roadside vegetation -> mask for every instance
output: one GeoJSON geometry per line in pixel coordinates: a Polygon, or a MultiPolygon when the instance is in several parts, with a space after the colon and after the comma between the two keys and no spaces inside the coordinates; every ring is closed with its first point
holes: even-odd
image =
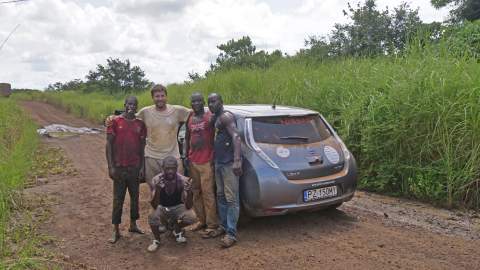
{"type": "Polygon", "coordinates": [[[36,131],[36,127],[23,111],[17,106],[13,100],[3,99],[0,98],[0,257],[4,258],[7,254],[8,250],[7,245],[7,230],[11,216],[12,210],[20,204],[19,192],[24,186],[28,174],[32,164],[32,158],[37,146],[38,142],[36,131]]]}
{"type": "MultiPolygon", "coordinates": [[[[216,62],[202,75],[196,72],[188,73],[189,80],[182,84],[168,85],[169,103],[188,105],[189,96],[193,91],[222,93],[225,103],[252,103],[281,104],[310,108],[321,112],[337,130],[354,154],[360,167],[360,187],[367,190],[424,200],[449,207],[464,206],[478,209],[480,205],[480,79],[480,66],[478,62],[480,54],[480,24],[453,12],[451,21],[447,24],[434,23],[426,24],[419,20],[417,11],[404,4],[388,12],[376,9],[375,1],[370,0],[353,7],[349,5],[345,13],[352,22],[337,26],[328,37],[308,37],[305,42],[306,47],[293,56],[287,56],[278,51],[271,53],[257,50],[248,36],[216,46],[221,51],[216,62]]],[[[59,106],[76,115],[101,123],[106,116],[121,108],[125,94],[121,91],[86,91],[87,82],[77,89],[56,89],[44,92],[17,93],[16,97],[40,100],[59,106]]],[[[152,104],[149,91],[133,92],[139,97],[140,107],[152,104]]],[[[432,1],[440,6],[444,1],[432,1]]]]}
{"type": "Polygon", "coordinates": [[[2,184],[0,193],[2,202],[1,215],[1,236],[0,269],[46,269],[81,268],[81,265],[72,264],[68,258],[49,252],[46,246],[54,243],[54,239],[39,232],[38,225],[44,223],[50,216],[49,207],[53,202],[51,198],[39,195],[30,191],[23,191],[23,189],[45,184],[50,181],[52,176],[73,176],[77,173],[70,160],[66,158],[61,148],[38,144],[36,128],[17,106],[10,100],[0,100],[1,108],[6,108],[2,115],[9,115],[8,121],[1,120],[2,125],[12,120],[19,124],[16,132],[7,131],[10,136],[4,136],[8,133],[2,134],[2,145],[7,145],[5,138],[14,138],[18,135],[23,138],[15,141],[16,149],[5,153],[6,156],[11,155],[11,160],[4,163],[4,158],[0,164],[2,179],[6,179],[2,184]],[[15,114],[13,118],[10,114],[15,114]]]}
{"type": "Polygon", "coordinates": [[[16,103],[14,99],[0,98],[0,269],[60,269],[59,265],[68,265],[68,263],[47,252],[42,246],[51,242],[47,236],[41,235],[36,226],[49,217],[48,206],[50,199],[25,192],[24,188],[46,183],[51,175],[75,175],[76,171],[70,161],[65,158],[61,149],[39,145],[39,140],[36,131],[37,127],[27,115],[16,103]]]}

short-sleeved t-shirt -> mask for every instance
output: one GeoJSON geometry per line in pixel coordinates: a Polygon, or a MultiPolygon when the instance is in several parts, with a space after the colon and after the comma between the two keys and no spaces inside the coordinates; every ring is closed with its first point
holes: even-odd
{"type": "Polygon", "coordinates": [[[203,114],[203,118],[199,121],[195,121],[195,117],[193,115],[189,117],[187,125],[190,135],[190,141],[188,157],[190,161],[199,164],[204,164],[212,161],[213,157],[213,147],[215,131],[213,126],[209,124],[212,116],[211,112],[208,111],[203,114]]]}
{"type": "Polygon", "coordinates": [[[121,116],[112,119],[112,124],[108,127],[106,133],[114,136],[113,145],[113,155],[115,166],[119,167],[138,166],[140,165],[141,157],[140,152],[141,154],[142,140],[146,139],[147,132],[146,127],[143,121],[139,119],[127,119],[121,116]]]}
{"type": "Polygon", "coordinates": [[[177,134],[180,123],[186,121],[190,110],[182,106],[166,104],[167,108],[163,111],[158,111],[154,105],[148,106],[143,108],[137,113],[137,117],[143,120],[147,128],[147,135],[145,151],[145,156],[157,159],[162,159],[168,156],[172,156],[180,159],[180,156],[177,139],[177,134]]]}

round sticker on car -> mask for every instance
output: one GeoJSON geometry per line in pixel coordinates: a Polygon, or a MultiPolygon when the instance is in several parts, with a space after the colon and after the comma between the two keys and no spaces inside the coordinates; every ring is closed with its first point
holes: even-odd
{"type": "Polygon", "coordinates": [[[327,159],[330,163],[335,164],[339,163],[340,159],[339,153],[332,147],[330,146],[325,146],[324,149],[324,154],[327,159]]]}
{"type": "Polygon", "coordinates": [[[290,152],[289,149],[288,149],[284,147],[280,146],[281,147],[277,147],[276,152],[279,157],[286,158],[290,156],[290,152]]]}

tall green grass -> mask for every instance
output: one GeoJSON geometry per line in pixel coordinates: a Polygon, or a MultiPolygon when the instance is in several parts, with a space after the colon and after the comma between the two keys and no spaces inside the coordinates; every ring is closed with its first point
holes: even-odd
{"type": "MultiPolygon", "coordinates": [[[[423,199],[449,206],[462,205],[478,208],[480,204],[480,75],[480,66],[474,59],[449,57],[448,50],[433,50],[413,44],[409,54],[403,57],[383,57],[364,59],[345,59],[314,64],[302,62],[291,59],[283,60],[267,70],[232,70],[228,72],[213,74],[206,79],[193,83],[169,85],[168,94],[170,103],[188,105],[188,97],[194,90],[205,93],[216,92],[223,94],[225,103],[273,103],[311,108],[323,114],[345,140],[357,159],[360,170],[360,187],[369,190],[423,199]]],[[[41,93],[38,98],[50,103],[59,105],[76,114],[100,122],[116,108],[122,108],[122,99],[96,94],[69,93],[41,93]]],[[[139,96],[141,106],[150,105],[152,101],[148,92],[139,96]]]]}
{"type": "Polygon", "coordinates": [[[17,106],[13,100],[4,99],[0,98],[0,257],[4,256],[3,251],[6,251],[5,246],[5,230],[11,208],[15,201],[14,195],[14,191],[21,189],[24,185],[27,174],[31,166],[32,158],[37,146],[38,140],[36,132],[36,127],[23,111],[17,106]]]}

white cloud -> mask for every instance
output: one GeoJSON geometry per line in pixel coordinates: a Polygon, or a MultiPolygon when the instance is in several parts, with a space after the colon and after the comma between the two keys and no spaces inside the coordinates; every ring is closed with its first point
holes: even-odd
{"type": "MultiPolygon", "coordinates": [[[[96,1],[64,0],[37,0],[16,4],[2,5],[0,9],[0,40],[1,42],[18,23],[20,26],[0,52],[0,81],[10,82],[15,87],[44,88],[50,83],[78,78],[83,79],[90,69],[94,69],[97,64],[104,64],[108,57],[128,58],[134,64],[144,68],[149,79],[158,82],[167,83],[183,81],[189,71],[203,72],[207,69],[218,53],[216,45],[248,34],[259,49],[275,50],[280,49],[285,52],[293,53],[303,47],[304,39],[310,35],[326,35],[332,28],[334,23],[347,21],[341,11],[346,7],[348,0],[246,0],[242,1],[226,0],[159,0],[126,0],[120,1],[106,0],[96,1]]],[[[446,10],[435,11],[430,5],[428,0],[411,2],[412,7],[420,6],[420,17],[426,21],[441,20],[448,14],[446,10]]],[[[378,0],[379,5],[382,9],[388,4],[391,8],[398,5],[400,1],[392,6],[392,1],[378,0]]]]}

